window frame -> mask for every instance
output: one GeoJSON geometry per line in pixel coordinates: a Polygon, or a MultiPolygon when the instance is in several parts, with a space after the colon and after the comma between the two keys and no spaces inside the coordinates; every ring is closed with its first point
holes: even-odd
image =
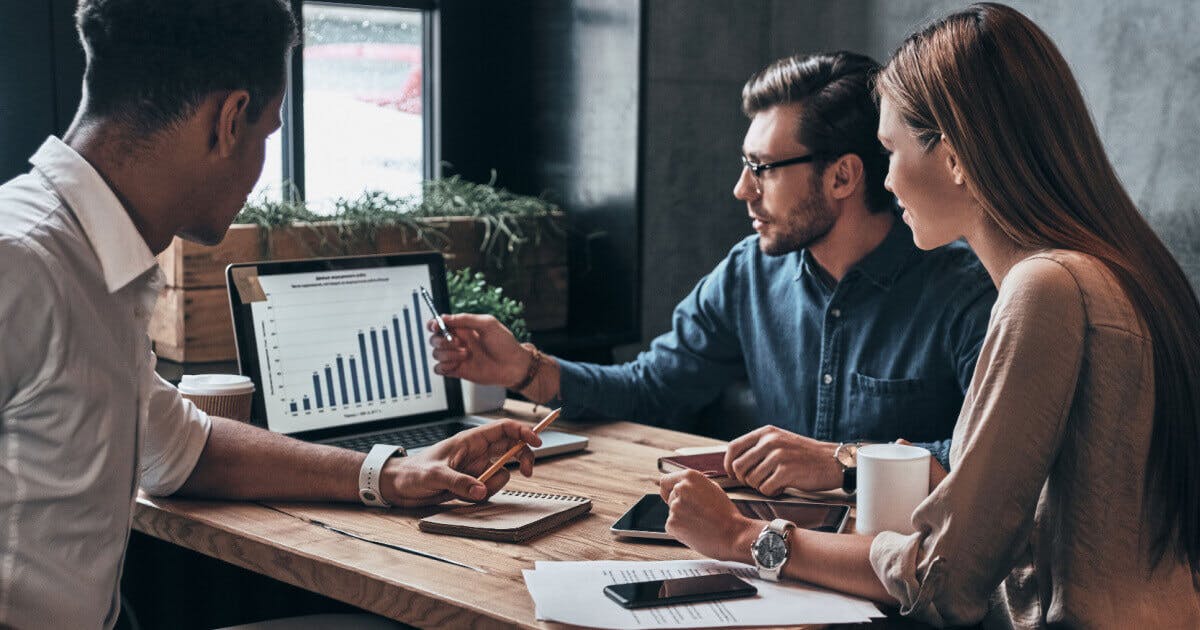
{"type": "Polygon", "coordinates": [[[306,3],[339,7],[382,8],[420,10],[422,19],[422,88],[423,160],[422,177],[427,180],[439,177],[441,170],[439,134],[435,132],[441,102],[434,90],[440,70],[438,52],[440,48],[440,30],[436,0],[288,0],[301,29],[300,42],[292,51],[287,66],[288,84],[282,109],[281,145],[282,153],[280,187],[290,181],[292,186],[283,188],[283,198],[305,199],[304,109],[303,8],[306,3]]]}

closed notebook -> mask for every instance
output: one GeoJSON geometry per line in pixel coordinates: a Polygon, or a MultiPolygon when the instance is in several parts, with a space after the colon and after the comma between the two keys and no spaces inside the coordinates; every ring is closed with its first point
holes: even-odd
{"type": "Polygon", "coordinates": [[[723,488],[739,487],[743,485],[734,478],[729,476],[724,467],[725,451],[688,455],[675,455],[658,458],[658,466],[660,471],[666,473],[675,472],[681,470],[690,469],[699,471],[723,488]]]}
{"type": "Polygon", "coordinates": [[[420,531],[508,542],[521,542],[548,532],[591,510],[591,500],[584,497],[531,492],[503,491],[491,497],[486,503],[474,504],[452,509],[423,519],[418,523],[420,531]]]}

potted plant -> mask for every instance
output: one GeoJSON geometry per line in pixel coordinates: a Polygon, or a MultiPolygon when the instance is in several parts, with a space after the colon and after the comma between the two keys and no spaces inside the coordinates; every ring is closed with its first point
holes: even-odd
{"type": "Polygon", "coordinates": [[[455,176],[423,182],[420,196],[400,197],[369,190],[356,197],[337,199],[330,214],[319,214],[292,193],[281,200],[260,198],[249,201],[220,245],[207,247],[177,239],[158,258],[168,281],[151,323],[150,333],[160,357],[191,362],[231,360],[236,357],[223,271],[229,263],[259,260],[276,260],[428,250],[442,250],[449,270],[471,267],[483,273],[490,282],[527,305],[524,317],[532,330],[551,330],[565,327],[568,277],[565,215],[558,207],[542,198],[517,195],[494,186],[494,179],[486,184],[470,182],[455,176]]]}
{"type": "MultiPolygon", "coordinates": [[[[502,288],[488,284],[484,274],[465,268],[448,274],[449,299],[452,313],[466,313],[491,315],[510,330],[520,342],[528,341],[529,335],[524,317],[524,307],[522,303],[504,295],[502,288]]],[[[462,380],[462,389],[465,413],[474,413],[496,409],[502,406],[506,397],[506,389],[501,386],[488,386],[462,380]]]]}

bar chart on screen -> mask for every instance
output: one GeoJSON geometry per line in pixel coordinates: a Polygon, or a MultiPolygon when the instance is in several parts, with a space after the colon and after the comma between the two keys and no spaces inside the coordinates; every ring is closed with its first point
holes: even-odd
{"type": "Polygon", "coordinates": [[[264,276],[260,280],[267,300],[252,304],[255,325],[268,425],[273,431],[294,432],[447,409],[444,379],[432,372],[433,361],[422,323],[433,314],[423,305],[418,288],[430,284],[427,267],[376,268],[264,276]]]}

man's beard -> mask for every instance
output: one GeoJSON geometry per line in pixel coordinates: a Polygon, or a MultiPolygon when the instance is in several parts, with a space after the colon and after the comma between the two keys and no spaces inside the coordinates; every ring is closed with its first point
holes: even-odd
{"type": "Polygon", "coordinates": [[[772,225],[780,230],[769,240],[760,238],[760,247],[767,256],[780,256],[804,249],[821,240],[827,235],[834,225],[836,218],[819,193],[814,187],[806,199],[800,200],[786,214],[784,219],[772,225]]]}

